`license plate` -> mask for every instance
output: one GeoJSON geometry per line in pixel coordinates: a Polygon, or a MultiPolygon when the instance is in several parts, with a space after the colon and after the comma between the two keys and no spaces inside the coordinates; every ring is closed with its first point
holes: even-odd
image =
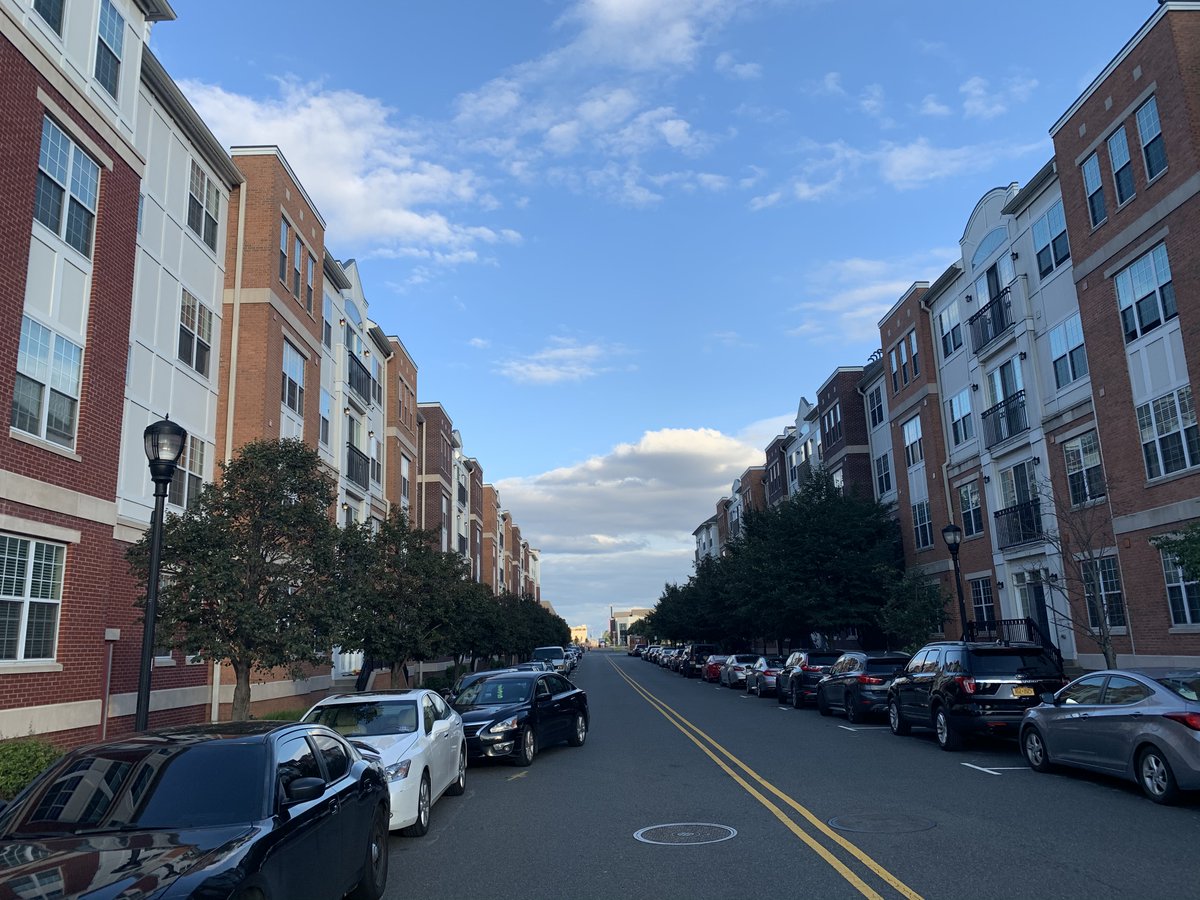
{"type": "Polygon", "coordinates": [[[1036,693],[1032,687],[1024,686],[1015,686],[1012,691],[1014,697],[1031,697],[1036,693]]]}

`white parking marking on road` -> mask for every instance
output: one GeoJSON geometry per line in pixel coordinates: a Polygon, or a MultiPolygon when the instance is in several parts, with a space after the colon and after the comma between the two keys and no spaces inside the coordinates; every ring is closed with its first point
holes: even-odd
{"type": "Polygon", "coordinates": [[[510,782],[517,779],[526,777],[528,774],[527,770],[526,772],[522,772],[509,776],[506,780],[510,782]]]}
{"type": "Polygon", "coordinates": [[[961,765],[992,775],[1000,776],[1007,771],[1031,771],[1028,766],[1004,767],[983,767],[968,763],[961,763],[961,765]]]}
{"type": "Polygon", "coordinates": [[[845,725],[838,725],[837,727],[847,731],[854,732],[878,730],[885,730],[889,728],[889,726],[863,726],[853,727],[845,725]]]}

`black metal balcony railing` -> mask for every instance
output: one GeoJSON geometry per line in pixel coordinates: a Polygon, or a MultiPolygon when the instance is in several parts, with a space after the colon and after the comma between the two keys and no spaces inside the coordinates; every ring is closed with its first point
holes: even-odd
{"type": "Polygon", "coordinates": [[[1020,504],[996,511],[994,515],[999,546],[1001,550],[1040,539],[1044,535],[1040,510],[1040,500],[1036,498],[1020,504]]]}
{"type": "Polygon", "coordinates": [[[1000,443],[1029,429],[1026,407],[1026,398],[1025,391],[1021,390],[982,413],[981,418],[986,446],[990,449],[1000,443]]]}
{"type": "Polygon", "coordinates": [[[349,479],[364,490],[368,489],[370,477],[370,458],[351,445],[347,443],[347,469],[346,474],[349,479]]]}
{"type": "Polygon", "coordinates": [[[968,320],[968,324],[972,339],[973,352],[977,354],[1013,325],[1011,309],[1011,287],[1006,287],[992,300],[968,320]]]}
{"type": "Polygon", "coordinates": [[[372,401],[372,384],[373,380],[367,368],[351,353],[347,351],[349,385],[351,389],[364,403],[369,405],[372,401]]]}
{"type": "Polygon", "coordinates": [[[1038,644],[1047,650],[1055,661],[1059,670],[1063,670],[1063,659],[1060,651],[1032,618],[1017,618],[1013,619],[990,620],[982,622],[968,622],[964,630],[964,639],[970,641],[994,641],[1002,643],[1027,642],[1038,644]]]}

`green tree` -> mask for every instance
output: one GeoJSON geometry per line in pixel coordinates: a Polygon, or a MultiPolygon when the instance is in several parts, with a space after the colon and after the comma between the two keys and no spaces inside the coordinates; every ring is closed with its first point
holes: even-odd
{"type": "MultiPolygon", "coordinates": [[[[339,610],[333,580],[337,531],[328,514],[336,492],[315,451],[299,440],[259,441],[244,444],[232,461],[222,464],[222,479],[203,488],[197,500],[182,516],[168,515],[164,523],[157,631],[158,645],[185,649],[207,660],[228,660],[236,675],[232,714],[235,721],[248,718],[251,671],[284,666],[297,673],[301,664],[326,662],[339,610]]],[[[149,553],[149,532],[127,552],[132,572],[145,583],[149,553]]]]}
{"type": "Polygon", "coordinates": [[[891,640],[899,648],[911,653],[925,643],[933,633],[941,631],[945,615],[946,606],[950,599],[937,580],[912,570],[908,570],[896,576],[880,615],[880,625],[891,640]]]}
{"type": "Polygon", "coordinates": [[[1188,580],[1200,580],[1200,522],[1193,522],[1179,532],[1152,538],[1150,543],[1158,549],[1175,557],[1188,580]]]}

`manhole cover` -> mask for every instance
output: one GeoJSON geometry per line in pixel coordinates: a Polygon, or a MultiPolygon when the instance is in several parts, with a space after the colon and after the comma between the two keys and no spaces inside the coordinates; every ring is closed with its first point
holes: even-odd
{"type": "Polygon", "coordinates": [[[735,829],[722,825],[703,823],[671,823],[647,827],[636,832],[634,836],[637,840],[646,843],[662,845],[691,845],[715,843],[733,838],[738,833],[735,829]]]}
{"type": "Polygon", "coordinates": [[[838,830],[861,833],[894,834],[924,831],[935,827],[937,822],[917,816],[869,813],[836,817],[827,821],[829,825],[838,830]]]}

